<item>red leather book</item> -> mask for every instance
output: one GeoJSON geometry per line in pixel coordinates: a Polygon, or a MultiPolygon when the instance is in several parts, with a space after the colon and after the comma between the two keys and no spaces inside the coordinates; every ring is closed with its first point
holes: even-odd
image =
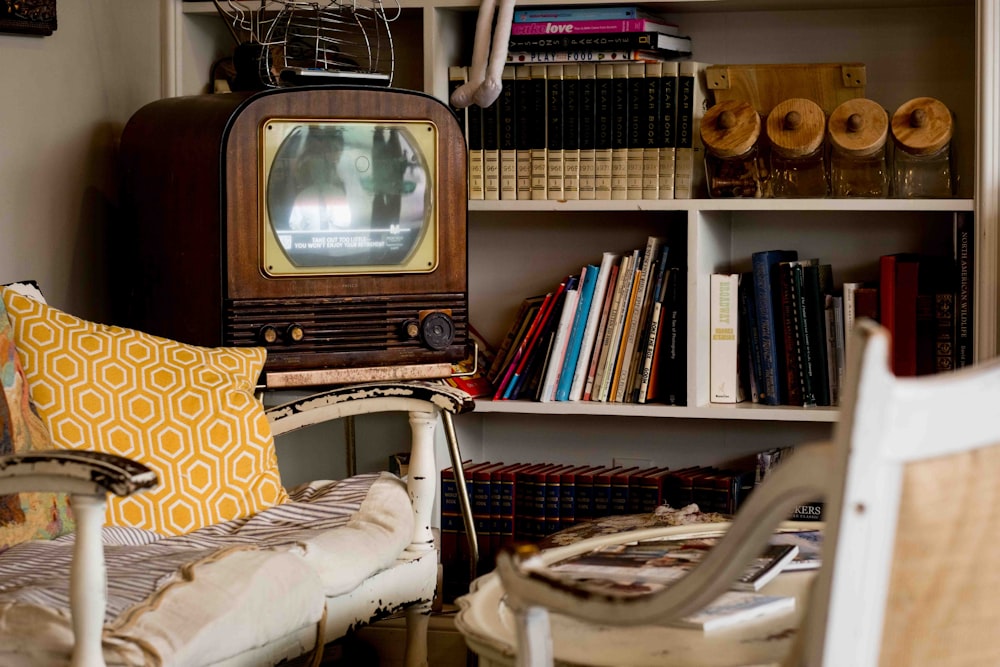
{"type": "Polygon", "coordinates": [[[630,477],[641,469],[637,465],[632,467],[621,469],[612,474],[611,479],[610,500],[609,511],[611,515],[622,515],[628,513],[628,504],[630,477]]]}
{"type": "Polygon", "coordinates": [[[574,467],[561,473],[559,481],[560,487],[560,497],[559,530],[569,528],[577,523],[577,478],[582,473],[599,468],[597,466],[582,465],[574,467]]]}
{"type": "Polygon", "coordinates": [[[504,546],[514,541],[514,535],[516,482],[516,472],[532,465],[525,463],[508,464],[491,475],[491,536],[490,544],[491,562],[495,559],[495,555],[504,546]]]}
{"type": "Polygon", "coordinates": [[[917,344],[917,306],[919,259],[917,255],[905,253],[880,256],[880,304],[881,322],[891,333],[891,367],[896,376],[915,376],[917,372],[916,352],[917,344]]]}
{"type": "Polygon", "coordinates": [[[474,526],[475,526],[479,556],[478,574],[482,574],[493,569],[493,555],[491,551],[492,520],[491,511],[492,477],[495,473],[504,467],[504,463],[500,462],[476,468],[473,472],[473,481],[471,493],[474,526]]]}
{"type": "Polygon", "coordinates": [[[614,474],[624,469],[621,465],[613,467],[606,467],[594,475],[593,482],[593,495],[592,518],[598,518],[610,515],[612,478],[614,474]]]}
{"type": "Polygon", "coordinates": [[[536,473],[552,465],[547,463],[539,463],[530,465],[517,471],[515,475],[514,502],[515,511],[513,531],[516,541],[528,541],[535,538],[535,525],[533,519],[533,507],[536,483],[536,473]]]}

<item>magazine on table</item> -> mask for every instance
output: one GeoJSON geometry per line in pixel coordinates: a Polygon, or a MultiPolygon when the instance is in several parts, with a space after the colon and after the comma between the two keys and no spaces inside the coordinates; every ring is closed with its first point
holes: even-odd
{"type": "MultiPolygon", "coordinates": [[[[638,596],[662,590],[691,570],[720,539],[721,533],[709,536],[687,537],[609,545],[559,561],[550,566],[551,573],[569,578],[588,590],[624,596],[638,596]]],[[[781,572],[787,569],[808,569],[818,566],[818,531],[801,531],[776,534],[762,554],[752,562],[731,589],[702,610],[670,624],[682,627],[691,627],[709,631],[794,609],[794,598],[761,594],[759,590],[781,572]],[[800,553],[800,545],[807,549],[807,557],[794,566],[790,565],[800,553]]]]}

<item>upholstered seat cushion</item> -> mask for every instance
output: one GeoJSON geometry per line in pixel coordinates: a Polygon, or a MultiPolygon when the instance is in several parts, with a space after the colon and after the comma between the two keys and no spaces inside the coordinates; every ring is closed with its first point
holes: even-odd
{"type": "MultiPolygon", "coordinates": [[[[228,658],[236,646],[262,645],[296,633],[311,640],[322,618],[326,597],[350,592],[370,575],[391,565],[403,553],[413,534],[413,515],[405,486],[390,473],[362,475],[339,482],[315,482],[291,491],[289,501],[253,516],[209,526],[185,535],[166,537],[135,528],[105,527],[109,598],[104,630],[105,654],[109,664],[200,665],[228,658]]],[[[24,543],[0,554],[0,664],[11,664],[5,651],[17,646],[34,651],[28,664],[58,664],[68,656],[72,640],[68,611],[67,573],[73,536],[50,541],[24,543]]]]}

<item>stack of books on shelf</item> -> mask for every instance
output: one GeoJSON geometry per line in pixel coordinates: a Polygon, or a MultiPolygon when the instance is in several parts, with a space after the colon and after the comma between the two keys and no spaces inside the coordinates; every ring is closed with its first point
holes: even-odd
{"type": "MultiPolygon", "coordinates": [[[[581,522],[608,516],[652,512],[663,503],[679,509],[695,502],[701,511],[734,514],[752,489],[757,478],[756,463],[740,462],[718,466],[694,466],[677,469],[658,467],[580,465],[545,463],[517,463],[487,462],[464,465],[465,481],[472,508],[480,561],[479,573],[491,571],[499,548],[515,541],[535,541],[581,522]]],[[[453,467],[441,470],[441,558],[449,581],[467,581],[469,550],[453,467]]]]}
{"type": "MultiPolygon", "coordinates": [[[[504,68],[501,97],[487,108],[454,109],[465,129],[469,153],[469,199],[504,200],[628,200],[691,198],[701,182],[699,123],[707,104],[703,64],[691,60],[690,38],[678,35],[676,26],[631,6],[518,10],[509,43],[509,64],[504,68]]],[[[467,80],[468,67],[455,66],[448,69],[451,91],[467,80]]]]}
{"type": "Polygon", "coordinates": [[[626,253],[604,252],[600,262],[581,267],[580,273],[567,276],[549,292],[524,299],[486,374],[495,388],[493,400],[527,399],[541,401],[588,401],[630,403],[658,402],[673,405],[686,405],[686,268],[674,256],[679,250],[664,237],[650,235],[645,246],[626,253]]]}
{"type": "Polygon", "coordinates": [[[971,215],[960,213],[955,216],[955,253],[945,257],[901,252],[879,256],[878,275],[868,280],[834,285],[832,266],[816,258],[800,258],[797,250],[764,250],[752,254],[750,272],[711,275],[710,399],[715,403],[734,403],[746,399],[766,405],[837,406],[846,369],[851,357],[851,331],[862,316],[880,322],[892,333],[892,370],[898,376],[928,375],[966,366],[973,360],[971,335],[973,236],[971,215]]]}

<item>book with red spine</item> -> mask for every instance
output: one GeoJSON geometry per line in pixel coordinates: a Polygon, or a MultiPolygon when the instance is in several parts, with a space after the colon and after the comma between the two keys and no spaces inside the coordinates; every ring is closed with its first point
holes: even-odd
{"type": "Polygon", "coordinates": [[[916,352],[917,306],[919,263],[919,257],[911,253],[897,253],[881,256],[879,261],[880,275],[880,304],[881,324],[887,328],[891,335],[891,368],[896,376],[915,376],[917,372],[916,352]]]}

